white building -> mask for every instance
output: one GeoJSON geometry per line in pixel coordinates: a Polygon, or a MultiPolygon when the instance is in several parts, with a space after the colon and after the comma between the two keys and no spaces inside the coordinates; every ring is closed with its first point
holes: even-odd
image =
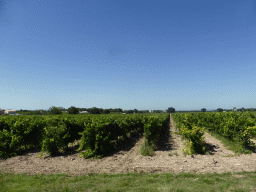
{"type": "Polygon", "coordinates": [[[4,114],[12,115],[16,115],[16,110],[6,110],[5,109],[4,114]]]}
{"type": "Polygon", "coordinates": [[[81,113],[90,113],[87,111],[80,111],[82,112],[78,112],[81,113]]]}

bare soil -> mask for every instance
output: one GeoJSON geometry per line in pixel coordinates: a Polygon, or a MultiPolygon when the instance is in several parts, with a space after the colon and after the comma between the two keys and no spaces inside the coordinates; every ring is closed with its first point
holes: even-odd
{"type": "Polygon", "coordinates": [[[72,148],[70,152],[62,153],[56,156],[50,156],[45,153],[41,159],[37,157],[40,153],[40,149],[36,149],[30,150],[18,156],[4,160],[0,160],[0,172],[26,173],[30,175],[39,174],[54,174],[61,173],[71,175],[86,175],[90,173],[106,173],[110,174],[131,172],[146,173],[174,173],[174,174],[183,172],[202,173],[218,173],[229,172],[252,171],[256,171],[256,153],[249,155],[243,155],[232,157],[228,157],[228,155],[234,155],[234,152],[227,150],[220,141],[212,137],[212,136],[206,132],[204,141],[209,145],[208,150],[210,150],[211,155],[189,155],[185,156],[181,150],[185,146],[182,141],[180,136],[176,134],[170,134],[175,132],[175,126],[171,116],[170,126],[161,137],[156,145],[155,156],[144,156],[140,155],[140,149],[145,140],[144,136],[141,138],[135,136],[131,142],[109,155],[100,159],[87,159],[79,157],[79,153],[75,151],[78,147],[78,145],[72,148]],[[173,155],[176,151],[177,155],[169,156],[170,151],[173,155]]]}

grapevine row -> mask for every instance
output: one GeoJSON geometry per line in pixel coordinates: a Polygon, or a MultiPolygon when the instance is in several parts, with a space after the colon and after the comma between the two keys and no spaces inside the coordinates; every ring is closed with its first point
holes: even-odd
{"type": "Polygon", "coordinates": [[[11,116],[0,117],[0,157],[6,158],[17,155],[18,150],[36,147],[40,147],[41,151],[40,158],[45,152],[52,156],[61,150],[65,150],[68,148],[68,144],[80,139],[79,147],[78,151],[86,150],[85,152],[81,152],[81,157],[102,156],[112,151],[118,143],[119,138],[126,139],[128,134],[136,132],[145,132],[146,141],[147,139],[152,144],[159,136],[162,125],[168,122],[168,115],[164,114],[160,114],[152,116],[139,114],[133,115],[117,115],[70,115],[48,116],[11,116]]]}
{"type": "Polygon", "coordinates": [[[239,142],[241,145],[245,146],[254,145],[250,140],[251,138],[255,137],[256,133],[256,117],[253,113],[249,112],[237,113],[233,112],[225,113],[221,113],[215,112],[217,113],[200,113],[178,114],[173,114],[172,116],[175,122],[176,128],[178,128],[181,135],[188,139],[189,142],[184,150],[187,150],[189,154],[200,152],[205,152],[205,148],[203,145],[202,140],[204,139],[203,135],[206,130],[213,131],[235,142],[239,142]]]}

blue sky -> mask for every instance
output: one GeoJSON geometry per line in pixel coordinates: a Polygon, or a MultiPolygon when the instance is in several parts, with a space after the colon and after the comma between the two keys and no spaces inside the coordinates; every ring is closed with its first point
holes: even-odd
{"type": "Polygon", "coordinates": [[[40,109],[47,109],[52,106],[59,106],[67,108],[71,106],[88,108],[92,107],[149,110],[164,110],[171,106],[178,110],[195,110],[203,108],[209,109],[243,107],[247,108],[256,107],[256,75],[256,1],[252,0],[217,0],[213,1],[197,0],[142,1],[128,0],[74,0],[70,1],[50,0],[1,0],[0,25],[0,109],[27,109],[31,110],[40,109]]]}

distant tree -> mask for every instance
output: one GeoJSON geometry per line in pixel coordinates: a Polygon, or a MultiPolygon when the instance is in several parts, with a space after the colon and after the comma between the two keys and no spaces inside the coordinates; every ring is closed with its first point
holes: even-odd
{"type": "Polygon", "coordinates": [[[57,107],[53,106],[49,108],[50,113],[55,115],[60,114],[61,114],[61,110],[57,107]]]}
{"type": "Polygon", "coordinates": [[[124,111],[120,108],[116,108],[114,109],[110,109],[111,113],[112,112],[120,113],[124,111]]]}
{"type": "Polygon", "coordinates": [[[100,109],[99,109],[95,107],[91,108],[90,109],[90,113],[93,114],[101,114],[101,113],[100,109]]]}
{"type": "Polygon", "coordinates": [[[65,111],[65,108],[63,107],[58,107],[58,109],[62,110],[60,111],[65,111]]]}
{"type": "Polygon", "coordinates": [[[69,114],[79,114],[79,109],[73,106],[69,107],[71,108],[67,108],[69,109],[67,110],[69,114]]]}
{"type": "Polygon", "coordinates": [[[134,113],[138,113],[138,110],[136,109],[134,109],[134,113]]]}
{"type": "Polygon", "coordinates": [[[204,108],[201,109],[202,112],[206,112],[206,109],[204,108]]]}
{"type": "Polygon", "coordinates": [[[102,112],[105,114],[110,114],[110,110],[108,109],[106,109],[102,112]]]}
{"type": "Polygon", "coordinates": [[[103,114],[104,109],[103,108],[99,108],[100,113],[103,114]]]}
{"type": "Polygon", "coordinates": [[[167,111],[167,113],[175,113],[175,108],[171,107],[169,107],[167,111]]]}
{"type": "Polygon", "coordinates": [[[125,111],[126,113],[130,114],[134,113],[134,110],[129,110],[125,111]]]}
{"type": "Polygon", "coordinates": [[[223,112],[223,109],[222,108],[218,108],[217,111],[219,112],[223,112]]]}
{"type": "Polygon", "coordinates": [[[42,114],[40,110],[36,110],[35,112],[34,110],[34,115],[42,115],[42,114]]]}

